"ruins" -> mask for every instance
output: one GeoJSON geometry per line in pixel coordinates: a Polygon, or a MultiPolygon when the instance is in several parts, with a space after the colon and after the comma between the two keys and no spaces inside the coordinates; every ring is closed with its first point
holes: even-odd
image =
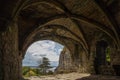
{"type": "Polygon", "coordinates": [[[100,74],[115,75],[120,76],[120,0],[0,0],[0,80],[21,80],[22,78],[22,60],[24,57],[26,49],[34,42],[40,40],[51,40],[59,43],[65,46],[70,52],[71,60],[77,68],[78,72],[88,72],[92,74],[100,74]],[[109,47],[109,55],[110,59],[108,62],[106,56],[109,56],[106,54],[109,47]]]}

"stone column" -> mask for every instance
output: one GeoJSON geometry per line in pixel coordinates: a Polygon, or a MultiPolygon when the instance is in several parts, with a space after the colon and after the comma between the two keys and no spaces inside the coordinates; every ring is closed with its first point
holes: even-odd
{"type": "Polygon", "coordinates": [[[95,69],[94,64],[96,53],[96,42],[94,41],[92,41],[92,43],[90,47],[90,51],[89,62],[89,72],[93,74],[95,74],[95,69]]]}
{"type": "Polygon", "coordinates": [[[2,38],[1,40],[2,34],[0,32],[0,80],[3,80],[3,63],[2,65],[3,61],[2,63],[3,58],[2,55],[3,57],[3,53],[2,44],[2,38]]]}
{"type": "Polygon", "coordinates": [[[79,51],[80,46],[77,44],[75,44],[74,51],[73,56],[74,54],[74,62],[75,66],[79,68],[79,65],[81,64],[80,61],[81,61],[80,58],[79,54],[80,56],[79,51]]]}
{"type": "Polygon", "coordinates": [[[19,66],[18,64],[19,68],[18,66],[19,72],[19,78],[20,80],[24,80],[22,72],[22,67],[24,66],[22,66],[23,54],[22,56],[23,52],[21,51],[19,51],[19,55],[20,53],[19,58],[19,66]]]}
{"type": "Polygon", "coordinates": [[[0,80],[20,80],[20,76],[21,78],[19,71],[19,65],[20,61],[19,57],[18,44],[18,25],[17,27],[16,22],[12,21],[7,24],[0,25],[0,27],[6,27],[5,31],[2,32],[1,30],[0,35],[0,80]]]}
{"type": "Polygon", "coordinates": [[[73,56],[74,54],[74,60],[73,58],[74,62],[74,63],[78,70],[78,72],[82,73],[87,72],[87,64],[88,66],[87,60],[88,62],[87,56],[85,52],[81,47],[80,45],[76,44],[75,45],[74,49],[75,47],[74,52],[73,56]]]}

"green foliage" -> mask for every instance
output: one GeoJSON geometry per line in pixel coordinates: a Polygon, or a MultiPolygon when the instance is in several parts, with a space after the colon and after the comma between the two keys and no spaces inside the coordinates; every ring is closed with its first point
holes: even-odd
{"type": "Polygon", "coordinates": [[[107,62],[110,62],[110,48],[107,48],[106,53],[106,58],[107,62]]]}
{"type": "Polygon", "coordinates": [[[48,58],[44,57],[43,57],[42,61],[42,65],[40,62],[39,68],[35,68],[25,67],[22,68],[22,73],[24,77],[37,76],[42,75],[46,75],[46,74],[50,75],[54,73],[48,69],[53,68],[50,66],[50,62],[48,58]]]}
{"type": "Polygon", "coordinates": [[[22,72],[23,76],[26,77],[33,76],[37,76],[37,70],[36,69],[32,69],[29,67],[23,67],[22,72]]]}
{"type": "Polygon", "coordinates": [[[30,67],[23,67],[22,70],[22,74],[24,75],[28,74],[26,73],[29,72],[30,67]]]}
{"type": "Polygon", "coordinates": [[[33,76],[37,76],[37,74],[32,70],[28,71],[24,76],[26,77],[33,76]]]}

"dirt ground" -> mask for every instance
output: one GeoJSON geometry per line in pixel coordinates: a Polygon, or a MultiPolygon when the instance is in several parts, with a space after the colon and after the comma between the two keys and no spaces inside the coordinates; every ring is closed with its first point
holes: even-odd
{"type": "Polygon", "coordinates": [[[120,80],[120,76],[109,76],[95,75],[91,75],[86,73],[82,74],[84,73],[69,73],[67,74],[60,74],[54,75],[44,76],[39,76],[41,77],[34,76],[27,79],[31,80],[120,80]]]}

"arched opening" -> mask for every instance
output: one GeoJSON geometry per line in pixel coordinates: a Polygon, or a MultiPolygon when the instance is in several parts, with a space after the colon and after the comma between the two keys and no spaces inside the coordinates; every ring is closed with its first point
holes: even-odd
{"type": "Polygon", "coordinates": [[[23,76],[29,76],[27,77],[32,76],[42,75],[43,73],[39,71],[43,71],[40,69],[44,69],[40,67],[41,63],[42,65],[44,61],[43,59],[45,58],[48,59],[48,64],[50,65],[46,65],[51,67],[47,70],[47,74],[52,74],[58,65],[59,63],[59,58],[60,54],[64,47],[64,46],[56,42],[49,40],[43,40],[35,42],[29,46],[27,50],[24,58],[22,62],[23,64],[22,63],[23,68],[22,73],[23,71],[23,76]]]}
{"type": "Polygon", "coordinates": [[[108,46],[107,42],[106,42],[103,40],[99,41],[98,41],[96,45],[96,50],[95,63],[94,62],[95,66],[95,70],[96,74],[101,74],[100,67],[106,65],[108,59],[106,58],[107,54],[106,56],[107,45],[108,46]]]}
{"type": "Polygon", "coordinates": [[[111,75],[115,75],[114,69],[113,69],[111,61],[112,61],[112,57],[111,59],[112,54],[111,49],[109,45],[106,41],[102,40],[100,41],[98,41],[96,45],[96,53],[94,65],[96,74],[100,74],[111,75]]]}
{"type": "MultiPolygon", "coordinates": [[[[48,39],[56,39],[56,41],[62,42],[71,48],[71,44],[79,44],[76,48],[77,51],[71,50],[73,55],[72,55],[75,63],[78,67],[82,65],[78,65],[79,62],[85,63],[89,63],[93,60],[94,56],[92,58],[88,58],[92,55],[94,55],[94,43],[92,44],[93,46],[91,46],[91,42],[94,42],[94,41],[103,39],[103,37],[108,42],[115,46],[109,46],[113,48],[112,54],[112,58],[110,60],[109,48],[105,41],[101,41],[97,42],[96,52],[95,65],[96,69],[96,73],[101,73],[100,68],[102,66],[103,66],[110,63],[108,62],[112,62],[112,64],[115,69],[116,75],[120,75],[120,35],[120,23],[120,12],[120,8],[119,3],[120,5],[120,0],[12,0],[14,1],[10,0],[4,1],[6,0],[1,0],[0,3],[1,10],[0,17],[0,71],[0,80],[21,80],[21,62],[25,52],[24,51],[28,46],[28,45],[37,40],[48,39]],[[80,47],[81,45],[84,50],[80,50],[79,45],[80,47]],[[82,56],[80,61],[78,58],[81,58],[78,56],[82,56]],[[105,33],[108,37],[107,37],[103,34],[105,33]],[[32,33],[29,38],[27,37],[32,33]],[[90,27],[91,28],[86,28],[86,27],[90,27]],[[86,53],[87,54],[82,54],[82,53],[86,53]],[[93,47],[92,49],[89,48],[93,47]],[[97,35],[95,34],[98,33],[97,35]],[[88,59],[87,61],[85,60],[88,59]]],[[[85,66],[89,67],[89,64],[85,66]]]]}

